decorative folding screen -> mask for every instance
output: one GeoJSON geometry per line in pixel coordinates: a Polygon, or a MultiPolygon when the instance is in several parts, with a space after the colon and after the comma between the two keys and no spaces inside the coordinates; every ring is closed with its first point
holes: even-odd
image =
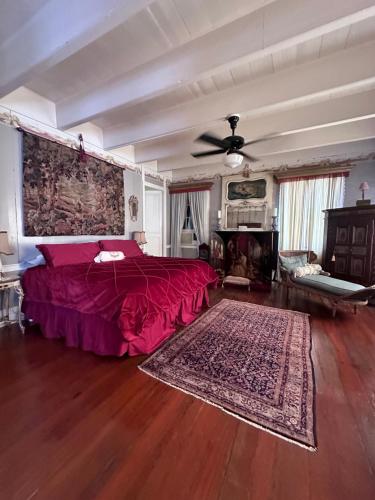
{"type": "Polygon", "coordinates": [[[81,235],[124,235],[124,184],[123,169],[88,155],[85,162],[79,160],[79,151],[27,132],[23,132],[23,197],[24,219],[24,235],[29,236],[81,235]]]}

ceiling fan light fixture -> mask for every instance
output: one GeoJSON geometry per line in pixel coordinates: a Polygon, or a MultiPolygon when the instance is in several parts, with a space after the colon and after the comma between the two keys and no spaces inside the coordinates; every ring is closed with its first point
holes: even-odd
{"type": "Polygon", "coordinates": [[[224,165],[231,168],[235,168],[241,165],[241,164],[243,160],[243,156],[237,153],[228,153],[225,157],[224,161],[224,165]]]}

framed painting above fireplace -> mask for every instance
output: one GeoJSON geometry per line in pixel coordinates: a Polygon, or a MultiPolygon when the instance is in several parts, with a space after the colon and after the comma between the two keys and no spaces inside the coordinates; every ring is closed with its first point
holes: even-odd
{"type": "Polygon", "coordinates": [[[266,189],[267,183],[265,179],[261,179],[253,180],[245,179],[247,180],[236,181],[232,181],[228,182],[227,187],[227,199],[231,201],[236,200],[263,199],[266,197],[266,189]]]}

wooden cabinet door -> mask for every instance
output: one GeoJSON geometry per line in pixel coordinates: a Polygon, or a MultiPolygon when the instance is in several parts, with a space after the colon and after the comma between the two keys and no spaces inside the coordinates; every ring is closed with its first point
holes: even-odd
{"type": "Polygon", "coordinates": [[[338,220],[335,229],[335,241],[333,253],[335,258],[335,261],[333,266],[334,270],[334,275],[341,279],[345,279],[349,276],[350,270],[350,258],[351,238],[351,234],[352,230],[351,225],[344,222],[338,220]]]}
{"type": "Polygon", "coordinates": [[[363,284],[369,284],[371,280],[371,263],[372,245],[374,234],[374,221],[368,221],[361,223],[353,223],[351,230],[351,243],[350,248],[349,271],[351,280],[363,284]]]}

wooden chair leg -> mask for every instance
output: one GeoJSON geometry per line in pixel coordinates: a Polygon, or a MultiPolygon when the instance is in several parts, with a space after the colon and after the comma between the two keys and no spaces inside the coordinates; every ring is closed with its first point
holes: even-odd
{"type": "Polygon", "coordinates": [[[334,319],[336,316],[337,308],[337,304],[333,303],[332,306],[332,318],[334,319]]]}

